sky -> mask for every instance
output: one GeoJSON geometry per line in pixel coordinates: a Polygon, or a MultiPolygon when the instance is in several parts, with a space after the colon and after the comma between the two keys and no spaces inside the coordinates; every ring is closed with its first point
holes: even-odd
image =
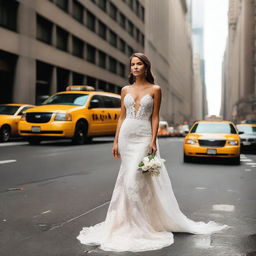
{"type": "Polygon", "coordinates": [[[226,45],[227,36],[228,30],[228,22],[227,18],[228,8],[228,0],[205,0],[205,36],[204,40],[205,60],[205,76],[206,86],[208,105],[208,114],[214,114],[219,115],[221,103],[221,94],[222,72],[222,66],[223,56],[226,45]]]}

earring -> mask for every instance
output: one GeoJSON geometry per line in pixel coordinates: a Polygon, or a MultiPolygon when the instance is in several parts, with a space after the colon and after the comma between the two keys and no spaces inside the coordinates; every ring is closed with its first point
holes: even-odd
{"type": "Polygon", "coordinates": [[[148,73],[146,69],[145,71],[145,76],[147,76],[147,72],[148,73]]]}

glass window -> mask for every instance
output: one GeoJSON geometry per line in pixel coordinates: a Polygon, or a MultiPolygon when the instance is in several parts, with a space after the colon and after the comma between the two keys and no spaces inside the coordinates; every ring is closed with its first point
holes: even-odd
{"type": "Polygon", "coordinates": [[[116,47],[117,45],[117,36],[115,32],[114,34],[114,32],[110,30],[109,33],[109,42],[112,46],[116,47]]]}
{"type": "Polygon", "coordinates": [[[0,105],[0,115],[14,115],[19,108],[19,106],[14,106],[4,105],[0,105]]]}
{"type": "Polygon", "coordinates": [[[0,1],[0,26],[2,26],[15,31],[17,30],[17,16],[18,2],[13,0],[3,1],[4,0],[0,1]]]}
{"type": "Polygon", "coordinates": [[[130,35],[133,36],[134,25],[128,20],[127,26],[127,30],[130,35]]]}
{"type": "Polygon", "coordinates": [[[127,47],[127,55],[130,56],[134,53],[132,52],[134,52],[132,47],[128,46],[127,47]]]}
{"type": "Polygon", "coordinates": [[[82,23],[83,23],[83,17],[84,7],[78,2],[76,1],[78,0],[73,0],[73,4],[72,15],[75,19],[82,23]]]}
{"type": "Polygon", "coordinates": [[[84,76],[85,75],[74,72],[73,75],[73,85],[83,85],[84,83],[84,76]]]}
{"type": "Polygon", "coordinates": [[[128,0],[127,2],[129,7],[133,10],[133,4],[134,0],[128,0]]]}
{"type": "Polygon", "coordinates": [[[99,8],[103,10],[104,11],[108,10],[107,9],[107,0],[98,0],[98,4],[99,8]]]}
{"type": "Polygon", "coordinates": [[[106,89],[107,83],[105,81],[99,80],[98,87],[100,90],[105,91],[106,91],[106,89]]]}
{"type": "Polygon", "coordinates": [[[125,49],[126,45],[125,41],[120,38],[119,39],[119,50],[124,53],[125,53],[125,49]]]}
{"type": "Polygon", "coordinates": [[[99,56],[98,54],[99,58],[99,66],[103,68],[106,68],[106,54],[104,52],[100,51],[99,52],[99,56]]]}
{"type": "Polygon", "coordinates": [[[100,37],[106,40],[107,30],[107,26],[101,22],[99,20],[98,22],[98,29],[99,29],[98,33],[100,37]]]}
{"type": "Polygon", "coordinates": [[[216,133],[233,134],[237,134],[236,130],[232,124],[228,123],[220,123],[211,122],[207,123],[196,123],[193,127],[191,131],[191,133],[216,133]]]}
{"type": "Polygon", "coordinates": [[[97,103],[97,106],[94,105],[93,109],[94,108],[104,108],[104,101],[103,96],[99,95],[94,95],[91,99],[90,103],[91,102],[97,103]]]}
{"type": "Polygon", "coordinates": [[[140,6],[141,20],[144,21],[145,21],[145,11],[144,7],[140,6]]]}
{"type": "Polygon", "coordinates": [[[112,97],[113,105],[114,103],[114,108],[120,108],[121,106],[121,102],[120,98],[118,98],[112,97]]]}
{"type": "Polygon", "coordinates": [[[118,12],[117,8],[114,4],[110,3],[109,4],[109,14],[112,19],[117,20],[117,12],[118,12]]]}
{"type": "Polygon", "coordinates": [[[246,134],[249,134],[256,133],[256,126],[244,125],[237,125],[237,127],[239,131],[243,131],[245,135],[246,134]]]}
{"type": "Polygon", "coordinates": [[[123,63],[119,63],[119,74],[120,76],[125,77],[125,65],[123,63]]]}
{"type": "Polygon", "coordinates": [[[86,24],[89,29],[93,31],[95,31],[95,23],[96,19],[95,17],[91,12],[87,11],[87,22],[86,24]]]}
{"type": "Polygon", "coordinates": [[[82,106],[85,105],[89,95],[87,94],[75,94],[69,93],[67,94],[56,94],[48,98],[43,104],[44,105],[78,105],[82,106]]]}
{"type": "Polygon", "coordinates": [[[95,63],[96,53],[96,48],[88,44],[87,47],[87,61],[94,63],[95,63]]]}
{"type": "Polygon", "coordinates": [[[81,40],[73,36],[73,45],[72,54],[80,58],[83,58],[84,44],[85,43],[81,40]]]}
{"type": "Polygon", "coordinates": [[[116,73],[117,69],[117,62],[114,58],[110,57],[109,58],[109,68],[110,72],[116,73]]]}
{"type": "Polygon", "coordinates": [[[140,33],[139,29],[136,28],[136,39],[139,43],[140,41],[140,33]]]}
{"type": "Polygon", "coordinates": [[[59,27],[58,26],[56,32],[57,34],[56,47],[61,50],[66,51],[68,50],[68,32],[64,30],[59,27]]]}
{"type": "Polygon", "coordinates": [[[138,0],[135,0],[135,11],[138,16],[139,16],[139,14],[140,10],[139,12],[140,5],[138,0]]]}
{"type": "Polygon", "coordinates": [[[126,22],[126,18],[120,11],[119,13],[119,25],[124,28],[127,26],[125,26],[126,22]]]}
{"type": "Polygon", "coordinates": [[[112,97],[106,96],[102,96],[104,103],[104,107],[107,108],[114,108],[114,104],[112,100],[112,97]]]}
{"type": "Polygon", "coordinates": [[[96,83],[96,78],[89,76],[87,76],[87,85],[95,87],[96,83]]]}
{"type": "Polygon", "coordinates": [[[55,0],[56,5],[63,10],[67,12],[68,10],[68,0],[55,0]]]}
{"type": "Polygon", "coordinates": [[[48,44],[51,44],[52,40],[52,33],[53,23],[50,22],[44,18],[38,15],[37,16],[37,39],[44,42],[48,44]]]}
{"type": "Polygon", "coordinates": [[[145,41],[144,36],[141,32],[141,36],[140,43],[143,47],[144,45],[144,39],[145,41]]]}
{"type": "Polygon", "coordinates": [[[108,91],[114,93],[115,91],[115,85],[110,83],[109,83],[108,87],[108,91]]]}

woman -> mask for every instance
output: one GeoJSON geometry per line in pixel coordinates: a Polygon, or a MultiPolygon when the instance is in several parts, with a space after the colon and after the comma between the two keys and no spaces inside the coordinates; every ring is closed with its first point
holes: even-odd
{"type": "Polygon", "coordinates": [[[157,133],[159,121],[159,112],[161,101],[161,88],[154,84],[154,79],[151,72],[151,65],[147,57],[141,53],[134,53],[130,59],[130,74],[129,81],[130,85],[123,87],[121,94],[121,112],[117,127],[116,134],[112,150],[113,156],[117,159],[121,159],[121,165],[105,221],[97,224],[91,227],[84,227],[77,238],[84,244],[93,245],[100,245],[100,248],[107,251],[143,251],[160,249],[170,245],[174,242],[172,232],[184,232],[196,234],[208,234],[219,231],[227,227],[226,225],[220,225],[214,222],[202,223],[204,222],[195,222],[187,218],[180,210],[172,189],[170,180],[164,164],[161,165],[160,175],[156,176],[152,176],[138,171],[138,163],[149,153],[155,154],[160,158],[157,148],[157,133]]]}

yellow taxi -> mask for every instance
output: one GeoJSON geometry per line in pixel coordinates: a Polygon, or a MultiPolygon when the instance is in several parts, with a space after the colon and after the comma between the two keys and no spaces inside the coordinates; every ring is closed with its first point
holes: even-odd
{"type": "Polygon", "coordinates": [[[224,121],[216,120],[214,121],[198,121],[194,123],[190,130],[187,134],[184,139],[184,162],[189,162],[197,157],[214,157],[229,158],[233,164],[240,165],[240,142],[239,133],[237,129],[233,123],[229,121],[224,121]]]}
{"type": "Polygon", "coordinates": [[[0,107],[0,141],[3,142],[7,142],[10,138],[12,136],[17,136],[18,134],[18,124],[21,118],[24,111],[34,107],[33,105],[23,104],[1,104],[0,107]]]}
{"type": "Polygon", "coordinates": [[[26,112],[19,124],[19,134],[28,140],[30,144],[39,144],[41,140],[52,138],[71,138],[74,144],[83,144],[92,140],[92,137],[106,135],[114,135],[120,113],[121,101],[120,95],[101,91],[95,91],[93,87],[73,85],[67,87],[67,91],[57,93],[48,98],[42,105],[26,112]]]}

